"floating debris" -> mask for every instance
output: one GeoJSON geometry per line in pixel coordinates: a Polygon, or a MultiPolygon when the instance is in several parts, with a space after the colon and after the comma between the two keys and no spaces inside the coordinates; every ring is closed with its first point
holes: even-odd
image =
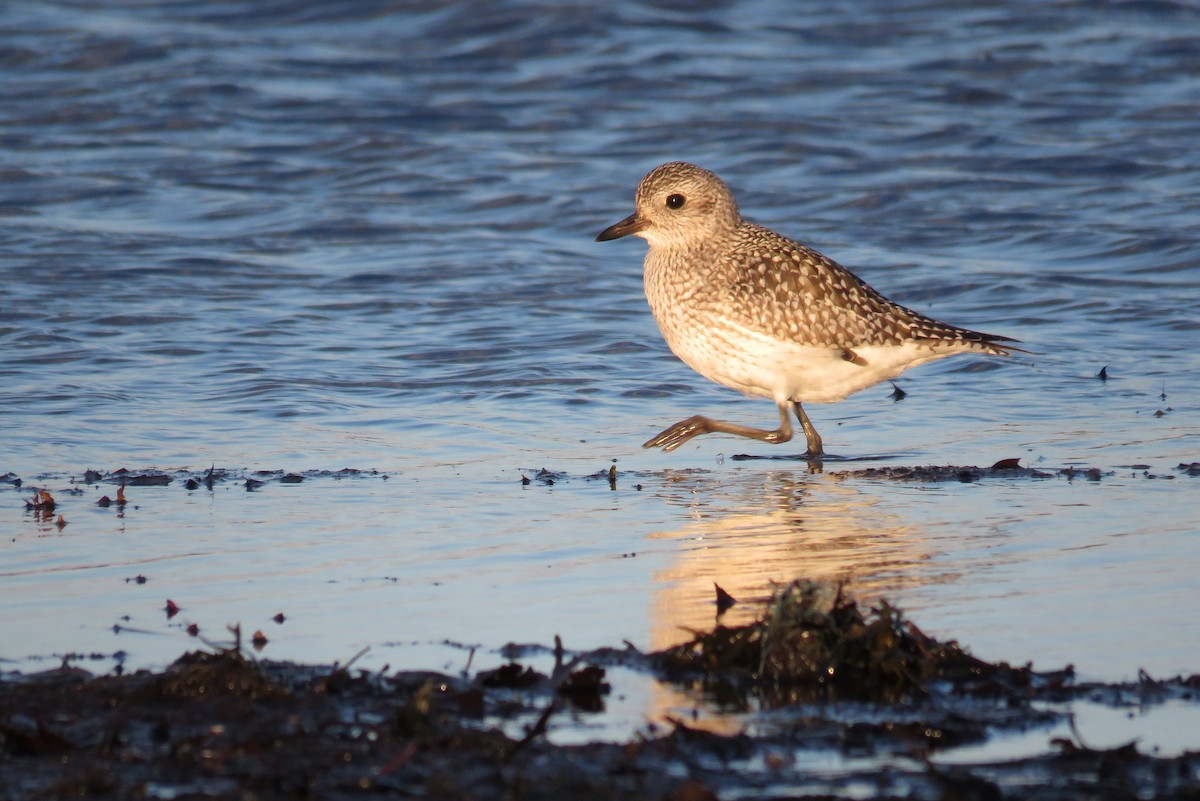
{"type": "Polygon", "coordinates": [[[1097,468],[1078,468],[1068,467],[1058,471],[1058,475],[1071,479],[1078,477],[1083,477],[1092,481],[1100,481],[1104,473],[1097,468]]]}
{"type": "Polygon", "coordinates": [[[1003,459],[986,468],[974,466],[904,466],[872,467],[849,470],[831,470],[826,475],[838,479],[884,479],[900,481],[919,481],[930,482],[953,481],[968,483],[987,478],[1028,478],[1045,479],[1058,475],[1070,478],[1079,473],[1078,469],[1066,468],[1054,472],[1018,466],[1019,459],[1003,459]]]}
{"type": "Polygon", "coordinates": [[[56,502],[49,491],[43,490],[34,490],[34,494],[31,500],[25,500],[25,506],[26,510],[34,511],[47,515],[55,510],[56,506],[56,502]]]}
{"type": "Polygon", "coordinates": [[[717,617],[719,618],[732,607],[737,604],[737,600],[720,586],[714,582],[714,586],[716,594],[717,617]]]}
{"type": "Polygon", "coordinates": [[[546,486],[554,486],[555,483],[565,478],[566,474],[559,472],[551,471],[541,467],[534,476],[534,480],[546,486]]]}
{"type": "Polygon", "coordinates": [[[141,474],[127,477],[124,482],[131,486],[166,486],[172,481],[171,476],[164,474],[141,474]]]}
{"type": "Polygon", "coordinates": [[[556,693],[568,699],[573,706],[585,712],[599,712],[604,710],[604,697],[611,692],[611,685],[605,681],[606,673],[604,668],[593,665],[588,665],[567,674],[556,689],[556,693]]]}

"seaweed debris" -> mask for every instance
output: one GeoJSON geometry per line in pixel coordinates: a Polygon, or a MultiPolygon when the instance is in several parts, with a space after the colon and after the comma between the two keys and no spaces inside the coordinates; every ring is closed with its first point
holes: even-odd
{"type": "Polygon", "coordinates": [[[992,478],[1008,478],[1047,479],[1057,477],[1069,479],[1082,479],[1097,481],[1113,472],[1093,467],[1070,467],[1051,469],[1020,467],[1018,458],[1001,459],[989,467],[945,465],[872,467],[849,470],[830,471],[827,475],[837,479],[884,479],[898,481],[943,482],[956,481],[966,483],[992,478]]]}
{"type": "Polygon", "coordinates": [[[470,676],[423,672],[351,671],[351,665],[313,666],[253,660],[239,646],[186,654],[164,671],[100,677],[69,667],[29,676],[0,674],[0,798],[204,798],[208,799],[403,798],[548,801],[552,799],[706,801],[724,798],[855,797],[957,799],[1198,798],[1200,753],[1160,757],[1130,745],[1092,750],[1082,740],[1056,739],[1048,753],[1017,760],[940,764],[938,750],[986,739],[992,732],[1041,726],[1063,714],[1039,710],[1033,702],[1082,698],[1117,706],[1195,699],[1200,678],[1157,680],[1144,676],[1131,685],[1073,685],[1069,671],[1050,674],[982,662],[954,644],[928,637],[887,603],[863,613],[841,588],[796,581],[777,589],[756,624],[699,634],[679,647],[645,655],[633,649],[599,649],[570,657],[556,643],[554,675],[546,676],[516,662],[470,676]],[[710,732],[671,717],[624,741],[559,746],[548,739],[561,710],[584,716],[602,708],[610,689],[603,664],[637,666],[671,682],[724,681],[777,703],[771,722],[732,735],[710,732]],[[812,757],[835,768],[812,771],[812,757]]]}
{"type": "Polygon", "coordinates": [[[692,640],[654,654],[658,667],[672,677],[700,676],[707,682],[749,691],[771,706],[802,702],[850,700],[892,704],[908,702],[929,696],[936,683],[950,684],[956,692],[975,694],[1022,694],[1032,679],[1032,670],[989,663],[971,656],[954,641],[941,642],[925,634],[886,600],[864,613],[842,588],[801,580],[776,589],[759,620],[739,627],[716,626],[711,632],[695,633],[692,640]]]}

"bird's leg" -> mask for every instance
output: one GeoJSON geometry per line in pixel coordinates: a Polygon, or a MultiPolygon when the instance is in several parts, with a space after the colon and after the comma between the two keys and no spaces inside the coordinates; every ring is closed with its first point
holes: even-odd
{"type": "Polygon", "coordinates": [[[799,402],[793,402],[793,408],[807,439],[807,456],[812,457],[819,457],[824,455],[823,444],[822,439],[811,422],[803,408],[799,402]]]}
{"type": "MultiPolygon", "coordinates": [[[[775,444],[787,442],[792,438],[793,428],[788,414],[791,402],[779,404],[780,418],[779,428],[775,430],[760,429],[721,421],[697,415],[674,424],[643,444],[645,448],[662,447],[665,452],[673,451],[694,437],[709,433],[727,433],[775,444]]],[[[806,432],[812,428],[810,423],[806,432]]],[[[816,443],[820,446],[819,436],[816,443]]],[[[816,436],[814,430],[811,436],[816,436]]]]}

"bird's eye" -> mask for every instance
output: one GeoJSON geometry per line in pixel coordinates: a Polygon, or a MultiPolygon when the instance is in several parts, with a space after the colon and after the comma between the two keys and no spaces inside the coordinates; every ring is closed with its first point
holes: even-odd
{"type": "Polygon", "coordinates": [[[666,206],[670,209],[677,210],[683,207],[687,199],[682,194],[672,194],[666,198],[666,206]]]}

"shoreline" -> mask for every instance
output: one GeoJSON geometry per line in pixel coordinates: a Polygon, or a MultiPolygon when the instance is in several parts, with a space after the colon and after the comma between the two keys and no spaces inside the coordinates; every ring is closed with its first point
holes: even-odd
{"type": "Polygon", "coordinates": [[[1200,701],[1200,675],[1122,684],[1076,683],[1072,669],[1046,672],[978,660],[954,643],[931,639],[886,602],[864,613],[839,587],[799,582],[777,589],[755,623],[715,627],[674,648],[645,654],[629,646],[572,653],[555,644],[554,669],[545,674],[520,661],[472,674],[354,669],[353,661],[343,666],[253,660],[242,642],[186,654],[165,670],[99,676],[74,668],[0,676],[0,794],[7,798],[245,798],[348,797],[664,799],[687,801],[802,793],[858,796],[866,781],[877,797],[1070,799],[1125,793],[1139,797],[1195,798],[1200,750],[1159,757],[1131,742],[1115,748],[1090,748],[1081,736],[1051,739],[1043,753],[1018,759],[959,762],[951,758],[957,749],[1061,723],[1073,702],[1140,708],[1200,701]],[[682,714],[618,742],[557,745],[546,735],[557,727],[582,725],[623,690],[614,667],[641,672],[676,690],[737,714],[741,730],[714,731],[682,714]]]}

